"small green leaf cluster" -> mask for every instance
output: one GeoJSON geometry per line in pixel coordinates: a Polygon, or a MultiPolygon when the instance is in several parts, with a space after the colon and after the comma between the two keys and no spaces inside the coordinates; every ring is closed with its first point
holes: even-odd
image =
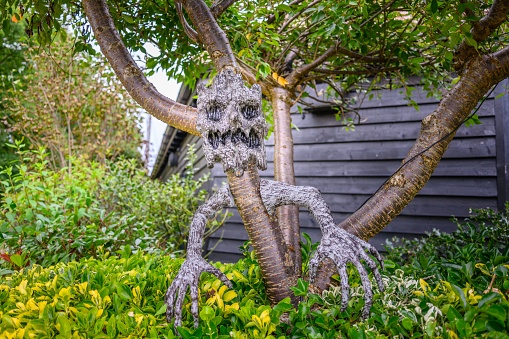
{"type": "Polygon", "coordinates": [[[171,277],[175,275],[181,261],[165,257],[144,256],[140,253],[122,257],[110,256],[108,252],[100,252],[98,259],[83,259],[79,262],[61,263],[46,268],[36,265],[6,277],[0,283],[0,338],[122,338],[127,337],[174,338],[170,327],[164,320],[165,307],[163,296],[171,277]]]}
{"type": "MultiPolygon", "coordinates": [[[[183,260],[155,254],[120,252],[115,257],[100,249],[96,259],[82,259],[78,262],[61,263],[45,268],[35,265],[0,278],[0,338],[23,338],[38,337],[61,338],[175,338],[177,334],[184,338],[274,338],[478,338],[506,338],[509,331],[509,280],[506,254],[498,249],[504,241],[503,225],[507,222],[507,214],[487,210],[478,212],[463,224],[454,235],[434,235],[426,246],[415,247],[414,251],[424,253],[431,243],[447,253],[447,246],[451,249],[450,258],[463,247],[468,247],[471,253],[456,253],[454,265],[448,265],[435,257],[436,265],[428,263],[429,269],[423,268],[424,260],[418,255],[401,260],[395,260],[404,250],[396,248],[387,253],[386,268],[382,275],[386,288],[384,292],[374,291],[374,302],[369,319],[361,320],[361,311],[364,305],[363,286],[354,267],[349,267],[350,299],[346,311],[340,311],[342,294],[340,286],[333,287],[319,295],[313,293],[309,283],[300,278],[292,291],[301,300],[296,308],[288,298],[271,307],[266,294],[259,266],[248,244],[242,247],[245,258],[234,264],[214,264],[232,281],[234,288],[229,289],[213,275],[203,274],[199,283],[200,325],[194,329],[190,298],[186,297],[183,308],[183,326],[176,329],[165,320],[164,294],[183,260]],[[474,234],[465,225],[484,221],[488,232],[479,227],[474,234]],[[481,238],[488,235],[499,235],[496,240],[481,238]],[[466,258],[475,264],[467,275],[469,265],[466,258]],[[487,247],[482,251],[474,250],[471,244],[475,244],[476,248],[487,247]]],[[[315,246],[306,238],[304,258],[308,257],[315,246]]]]}
{"type": "Polygon", "coordinates": [[[427,237],[419,240],[406,240],[396,239],[401,243],[397,246],[390,244],[386,262],[389,266],[400,267],[408,274],[420,280],[421,292],[417,294],[429,303],[440,309],[448,335],[452,338],[485,336],[495,338],[506,338],[509,331],[509,305],[508,301],[509,283],[509,203],[505,203],[505,211],[495,211],[491,209],[476,210],[463,222],[454,219],[459,229],[451,234],[435,231],[427,237]]]}
{"type": "Polygon", "coordinates": [[[453,220],[457,226],[457,231],[449,234],[435,230],[425,238],[412,240],[395,238],[392,242],[388,242],[386,259],[405,269],[406,273],[418,274],[424,277],[430,277],[434,283],[444,280],[454,283],[467,282],[478,290],[484,290],[490,283],[495,269],[500,271],[493,283],[503,283],[504,264],[509,263],[509,201],[505,206],[505,211],[497,211],[490,209],[473,210],[470,217],[461,222],[454,218],[453,220]],[[480,275],[476,273],[484,273],[480,275]]]}
{"type": "MultiPolygon", "coordinates": [[[[0,270],[0,275],[36,263],[45,266],[96,256],[100,247],[106,251],[134,251],[141,250],[146,252],[163,251],[176,255],[182,252],[187,237],[188,227],[194,211],[206,197],[206,192],[199,189],[208,178],[193,179],[193,150],[189,154],[191,160],[185,177],[175,175],[166,183],[150,180],[145,171],[134,159],[103,165],[84,159],[71,159],[69,168],[55,169],[48,165],[47,154],[44,150],[26,152],[21,141],[12,146],[21,158],[16,172],[9,166],[0,172],[6,176],[0,183],[3,194],[0,204],[0,270]],[[32,163],[34,156],[38,161],[32,163]]],[[[218,227],[220,222],[216,221],[210,227],[218,227]]]]}

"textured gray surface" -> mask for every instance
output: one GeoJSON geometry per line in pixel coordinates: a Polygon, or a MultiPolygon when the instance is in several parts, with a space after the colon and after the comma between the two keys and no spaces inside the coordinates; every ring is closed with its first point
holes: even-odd
{"type": "MultiPolygon", "coordinates": [[[[321,228],[323,236],[320,244],[310,263],[310,280],[313,281],[319,263],[328,257],[335,263],[341,278],[342,294],[342,310],[346,309],[349,298],[349,286],[346,265],[350,262],[357,268],[365,291],[365,305],[362,312],[364,319],[368,316],[373,300],[372,286],[367,271],[360,260],[364,260],[373,273],[379,288],[383,292],[383,283],[376,262],[369,256],[367,252],[374,256],[383,268],[383,263],[379,254],[373,246],[336,226],[329,208],[323,199],[318,189],[311,187],[289,185],[284,183],[267,180],[261,180],[260,185],[262,199],[269,214],[274,215],[277,206],[294,205],[305,207],[309,210],[321,228]]],[[[187,257],[179,272],[165,295],[168,307],[167,316],[169,322],[174,317],[176,326],[181,326],[182,310],[183,303],[188,287],[190,291],[192,304],[191,309],[196,327],[198,323],[198,290],[199,278],[202,272],[208,272],[218,276],[228,287],[232,286],[224,274],[206,262],[201,256],[202,239],[207,220],[222,208],[234,206],[233,198],[230,193],[228,187],[225,183],[207,202],[198,209],[191,224],[187,257]]]]}
{"type": "Polygon", "coordinates": [[[258,85],[254,85],[250,88],[246,87],[243,82],[241,76],[227,70],[216,75],[209,88],[200,83],[198,87],[198,98],[197,102],[198,110],[197,128],[203,137],[203,146],[208,166],[213,167],[215,162],[222,162],[224,171],[234,170],[237,175],[241,175],[246,170],[249,163],[255,163],[259,169],[265,170],[267,164],[264,140],[268,128],[261,109],[261,90],[258,85]]]}
{"type": "MultiPolygon", "coordinates": [[[[197,127],[203,138],[203,147],[209,168],[216,162],[222,162],[224,171],[234,171],[238,177],[252,164],[256,164],[260,169],[266,169],[266,155],[263,141],[267,131],[267,125],[261,111],[261,92],[257,84],[250,88],[244,86],[241,76],[229,71],[223,71],[215,77],[210,87],[198,86],[198,112],[197,127]]],[[[382,280],[375,261],[368,255],[367,251],[377,259],[381,266],[383,265],[380,255],[373,246],[339,228],[335,224],[330,210],[318,189],[311,187],[291,185],[275,181],[261,180],[259,184],[263,203],[268,213],[274,216],[277,206],[294,205],[305,207],[309,210],[320,227],[323,235],[316,252],[310,262],[310,281],[314,280],[318,264],[327,257],[335,263],[341,278],[342,293],[342,310],[347,307],[349,296],[349,286],[346,265],[350,262],[357,268],[365,291],[365,305],[362,313],[363,317],[367,317],[373,301],[372,288],[367,271],[360,260],[364,260],[373,273],[380,290],[383,290],[382,280]]],[[[165,297],[167,305],[167,320],[175,319],[174,326],[180,326],[182,322],[182,306],[189,287],[191,298],[191,310],[196,328],[199,320],[198,299],[198,286],[201,273],[206,272],[214,274],[229,287],[233,285],[222,272],[205,261],[201,255],[203,236],[207,222],[216,212],[225,207],[233,207],[235,204],[228,185],[224,184],[208,201],[197,210],[191,223],[186,259],[168,290],[165,297]]]]}
{"type": "Polygon", "coordinates": [[[368,316],[373,300],[372,287],[366,269],[361,262],[362,258],[372,271],[377,282],[379,289],[383,291],[383,283],[375,261],[365,252],[367,251],[377,259],[379,263],[383,268],[383,262],[378,252],[373,246],[336,226],[329,208],[325,202],[319,190],[313,187],[295,186],[275,181],[261,180],[261,193],[264,204],[270,214],[274,214],[276,207],[284,205],[295,205],[307,208],[313,216],[322,231],[322,240],[309,264],[310,282],[314,280],[319,263],[326,258],[331,259],[335,264],[340,275],[342,290],[342,310],[346,309],[349,298],[349,286],[346,266],[348,262],[354,264],[359,273],[365,293],[365,305],[362,312],[364,318],[368,316]]]}
{"type": "Polygon", "coordinates": [[[194,317],[194,323],[197,328],[198,324],[198,286],[201,273],[207,272],[215,275],[229,287],[233,287],[225,274],[211,265],[202,258],[202,241],[206,226],[207,220],[213,217],[217,211],[225,207],[229,207],[234,205],[233,199],[230,194],[228,186],[225,184],[204,204],[199,207],[193,218],[190,228],[187,251],[187,256],[177,275],[168,289],[165,298],[168,307],[166,312],[167,320],[170,322],[173,317],[175,318],[175,326],[181,326],[182,320],[182,309],[185,296],[189,287],[192,302],[191,311],[194,317]]]}

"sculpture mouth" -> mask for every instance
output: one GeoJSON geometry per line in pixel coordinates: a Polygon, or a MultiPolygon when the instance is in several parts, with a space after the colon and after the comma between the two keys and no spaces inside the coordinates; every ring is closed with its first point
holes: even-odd
{"type": "Polygon", "coordinates": [[[222,143],[223,147],[229,139],[231,142],[234,145],[241,143],[245,144],[248,148],[254,149],[260,147],[261,143],[261,139],[252,129],[247,136],[240,128],[233,132],[229,131],[222,134],[218,131],[214,132],[209,132],[207,138],[209,143],[213,149],[217,149],[222,143]]]}

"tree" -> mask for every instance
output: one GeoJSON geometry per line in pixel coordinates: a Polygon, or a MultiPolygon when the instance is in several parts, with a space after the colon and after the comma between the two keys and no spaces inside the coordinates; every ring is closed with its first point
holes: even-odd
{"type": "Polygon", "coordinates": [[[50,155],[48,159],[54,169],[70,166],[72,156],[80,156],[103,163],[108,159],[113,160],[121,156],[140,159],[138,149],[141,143],[141,136],[138,125],[139,121],[135,103],[128,97],[103,58],[98,58],[82,53],[73,53],[73,38],[62,31],[59,37],[48,50],[41,50],[36,46],[23,50],[24,65],[23,72],[15,69],[19,73],[13,82],[6,81],[0,103],[3,109],[0,113],[0,119],[4,121],[5,134],[16,139],[23,137],[32,148],[46,147],[50,155]]]}
{"type": "MultiPolygon", "coordinates": [[[[325,1],[296,0],[290,1],[218,1],[210,6],[202,1],[176,1],[175,7],[166,2],[144,1],[123,6],[110,2],[112,21],[104,1],[83,0],[83,6],[101,48],[125,87],[136,101],[157,118],[192,134],[196,134],[196,110],[176,103],[160,95],[146,79],[122,43],[134,50],[143,51],[144,42],[151,42],[160,47],[161,55],[147,58],[148,68],[161,67],[191,84],[213,64],[216,70],[231,69],[241,73],[247,82],[260,85],[263,93],[272,105],[275,139],[275,179],[292,184],[292,144],[288,110],[292,104],[310,93],[317,82],[327,83],[331,92],[336,92],[339,114],[350,110],[347,93],[355,90],[364,95],[374,88],[400,86],[411,92],[406,80],[411,75],[420,76],[425,89],[442,98],[439,107],[422,122],[420,134],[405,160],[406,164],[361,208],[338,226],[364,239],[368,239],[386,226],[415,196],[428,180],[459,126],[463,123],[480,99],[495,85],[509,75],[509,51],[507,47],[506,24],[509,0],[495,0],[489,3],[465,0],[441,1],[435,0],[325,1]],[[450,83],[454,70],[460,76],[454,84],[450,83]],[[120,29],[121,39],[114,24],[120,29]]],[[[289,287],[299,274],[298,230],[294,211],[279,211],[278,216],[282,231],[266,213],[252,213],[253,210],[264,211],[259,192],[258,174],[251,167],[240,177],[228,174],[230,184],[237,203],[246,228],[256,227],[266,232],[264,239],[253,239],[254,248],[260,258],[265,258],[261,241],[272,243],[277,250],[269,262],[260,261],[266,284],[275,302],[289,295],[289,287]],[[293,269],[286,270],[284,256],[291,256],[293,269]],[[274,277],[274,272],[287,272],[274,277]]],[[[50,40],[51,32],[47,27],[59,16],[63,4],[59,1],[46,8],[35,1],[29,23],[42,29],[41,39],[50,40]]],[[[325,288],[334,269],[329,265],[321,265],[316,286],[319,290],[325,288]]]]}

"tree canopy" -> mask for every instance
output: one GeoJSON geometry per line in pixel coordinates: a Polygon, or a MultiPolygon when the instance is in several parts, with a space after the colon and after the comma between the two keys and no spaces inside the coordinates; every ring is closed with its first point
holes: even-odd
{"type": "MultiPolygon", "coordinates": [[[[454,55],[463,50],[492,53],[500,49],[507,42],[506,27],[497,27],[488,38],[479,36],[474,30],[492,5],[483,1],[393,0],[365,1],[359,0],[295,1],[237,1],[216,19],[227,35],[236,58],[250,81],[288,88],[295,99],[304,97],[302,86],[326,81],[339,98],[336,104],[347,108],[345,93],[353,89],[367,89],[379,86],[382,79],[392,79],[386,86],[405,85],[409,76],[420,76],[426,88],[434,91],[448,81],[455,65],[459,72],[462,66],[461,56],[454,55]]],[[[146,53],[144,46],[148,43],[158,46],[159,55],[146,55],[146,72],[150,73],[159,68],[188,85],[192,85],[211,69],[211,59],[198,42],[189,38],[180,23],[178,12],[171,1],[115,2],[109,3],[110,12],[125,44],[130,50],[146,53]]],[[[72,1],[12,1],[4,5],[1,12],[5,28],[13,17],[26,22],[26,33],[34,34],[41,43],[50,43],[59,29],[73,28],[78,36],[77,49],[93,51],[90,27],[86,23],[80,4],[72,1]]]]}

